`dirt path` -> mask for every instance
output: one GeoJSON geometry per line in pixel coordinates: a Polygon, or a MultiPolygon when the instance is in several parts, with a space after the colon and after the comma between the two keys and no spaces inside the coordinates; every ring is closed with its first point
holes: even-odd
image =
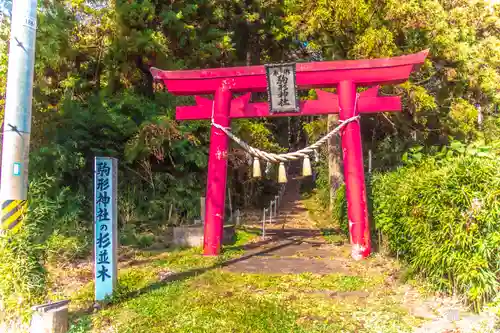
{"type": "MultiPolygon", "coordinates": [[[[283,203],[279,217],[272,223],[266,223],[266,237],[255,243],[248,246],[246,254],[254,254],[247,259],[227,267],[227,271],[247,273],[294,274],[302,273],[325,274],[338,273],[349,274],[348,263],[349,249],[347,245],[337,246],[328,243],[322,236],[321,232],[310,218],[300,198],[298,181],[291,181],[283,199],[283,203]]],[[[249,226],[257,229],[262,227],[260,223],[249,226]]]]}
{"type": "MultiPolygon", "coordinates": [[[[367,260],[355,262],[350,258],[350,249],[347,239],[333,244],[323,237],[321,231],[310,217],[300,197],[300,181],[292,180],[287,186],[280,215],[275,222],[266,224],[266,237],[246,247],[248,258],[224,268],[227,272],[269,274],[296,274],[309,273],[321,275],[340,273],[345,276],[354,276],[377,279],[384,278],[384,287],[396,305],[405,310],[408,315],[427,321],[414,329],[414,333],[453,333],[476,332],[498,332],[493,329],[495,318],[487,315],[475,315],[467,312],[458,301],[451,298],[423,297],[414,287],[399,282],[400,268],[396,261],[376,254],[367,260]]],[[[380,298],[380,294],[375,294],[362,291],[342,292],[326,291],[334,297],[349,297],[362,298],[369,302],[372,297],[380,298]]],[[[256,223],[249,228],[261,229],[261,223],[256,223]]]]}
{"type": "MultiPolygon", "coordinates": [[[[233,272],[241,272],[280,273],[284,274],[295,273],[304,273],[323,274],[340,273],[348,275],[355,275],[356,271],[351,270],[355,266],[363,266],[363,263],[354,263],[350,257],[350,248],[347,239],[341,237],[339,242],[333,244],[324,238],[321,231],[310,217],[308,212],[303,203],[300,193],[300,184],[298,180],[292,179],[287,185],[287,189],[283,198],[278,218],[271,223],[266,223],[266,237],[260,237],[256,243],[250,244],[246,247],[246,254],[251,256],[247,259],[227,267],[226,269],[233,272]]],[[[261,231],[262,225],[260,221],[246,227],[261,231]]]]}

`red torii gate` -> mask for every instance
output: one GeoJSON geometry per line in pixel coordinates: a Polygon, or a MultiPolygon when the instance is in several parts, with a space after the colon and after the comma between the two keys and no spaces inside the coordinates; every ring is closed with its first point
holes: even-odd
{"type": "MultiPolygon", "coordinates": [[[[170,71],[165,71],[154,68],[150,69],[154,79],[162,79],[169,92],[175,95],[195,95],[197,106],[179,106],[176,110],[176,120],[194,120],[209,119],[223,127],[229,127],[232,118],[275,117],[313,115],[339,113],[340,120],[345,120],[362,113],[371,113],[387,111],[401,111],[401,101],[399,96],[382,97],[378,96],[378,85],[402,83],[408,79],[411,72],[418,69],[427,56],[428,50],[414,54],[382,59],[313,62],[296,64],[295,80],[298,89],[324,88],[337,87],[337,94],[316,90],[318,100],[299,101],[298,112],[287,112],[271,113],[269,103],[250,103],[250,92],[266,92],[268,85],[265,66],[256,66],[210,69],[170,71]],[[357,95],[356,89],[359,86],[373,87],[357,95]],[[214,94],[214,101],[199,97],[199,95],[214,94]],[[233,98],[233,93],[247,93],[237,98],[233,98]]],[[[358,259],[368,256],[371,251],[371,245],[366,196],[361,135],[359,120],[348,123],[341,131],[341,135],[350,237],[353,258],[358,259]]],[[[219,255],[223,230],[227,169],[227,158],[229,141],[227,135],[217,127],[211,126],[207,187],[204,238],[204,255],[219,255]]]]}

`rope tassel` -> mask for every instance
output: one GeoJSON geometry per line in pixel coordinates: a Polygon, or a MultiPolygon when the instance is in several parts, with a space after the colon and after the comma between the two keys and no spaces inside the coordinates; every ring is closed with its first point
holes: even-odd
{"type": "Polygon", "coordinates": [[[261,171],[260,160],[256,157],[254,157],[253,164],[253,177],[256,178],[260,178],[262,175],[261,171]]]}
{"type": "Polygon", "coordinates": [[[305,156],[303,160],[303,166],[302,175],[305,177],[312,176],[312,172],[311,163],[309,156],[305,156]]]}
{"type": "Polygon", "coordinates": [[[287,183],[287,177],[284,163],[282,162],[281,161],[279,165],[278,176],[278,182],[281,183],[287,183]]]}

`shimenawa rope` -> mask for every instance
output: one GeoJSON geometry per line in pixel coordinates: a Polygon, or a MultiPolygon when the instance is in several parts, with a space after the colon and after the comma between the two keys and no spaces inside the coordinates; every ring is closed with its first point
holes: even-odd
{"type": "MultiPolygon", "coordinates": [[[[313,153],[322,145],[349,123],[359,119],[359,115],[354,116],[340,122],[340,124],[330,132],[314,143],[306,147],[295,152],[279,154],[265,152],[257,148],[254,148],[232,133],[229,128],[224,127],[218,124],[214,120],[214,102],[212,105],[212,115],[211,124],[222,131],[246,151],[253,156],[263,160],[275,163],[284,162],[309,157],[309,154],[313,153]]],[[[353,111],[355,112],[357,105],[359,94],[356,94],[354,109],[353,111]]]]}

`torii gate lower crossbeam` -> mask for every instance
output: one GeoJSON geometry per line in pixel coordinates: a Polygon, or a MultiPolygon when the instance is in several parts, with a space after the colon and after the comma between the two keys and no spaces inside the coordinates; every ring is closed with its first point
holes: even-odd
{"type": "MultiPolygon", "coordinates": [[[[317,90],[318,100],[300,101],[300,111],[291,113],[270,113],[268,103],[250,103],[250,92],[264,92],[267,87],[266,74],[264,66],[255,66],[199,70],[167,71],[150,68],[154,78],[162,80],[170,92],[177,95],[195,95],[214,94],[214,101],[196,96],[196,106],[177,106],[176,118],[180,120],[211,119],[215,123],[228,128],[233,118],[317,115],[339,113],[340,120],[346,120],[358,114],[401,110],[401,99],[395,96],[385,97],[378,96],[378,85],[402,83],[407,80],[411,72],[417,69],[424,61],[428,53],[427,49],[419,53],[398,57],[381,59],[298,63],[296,67],[296,83],[299,89],[337,87],[337,94],[317,90]],[[360,86],[373,86],[359,95],[355,90],[360,86]],[[247,92],[243,96],[233,99],[233,93],[247,92]]],[[[371,251],[371,246],[365,183],[361,135],[359,121],[354,121],[347,124],[341,131],[341,138],[348,209],[349,230],[353,258],[358,260],[369,255],[371,251]]],[[[212,125],[210,139],[204,237],[204,255],[219,255],[223,229],[229,141],[227,135],[216,127],[212,125]]]]}

